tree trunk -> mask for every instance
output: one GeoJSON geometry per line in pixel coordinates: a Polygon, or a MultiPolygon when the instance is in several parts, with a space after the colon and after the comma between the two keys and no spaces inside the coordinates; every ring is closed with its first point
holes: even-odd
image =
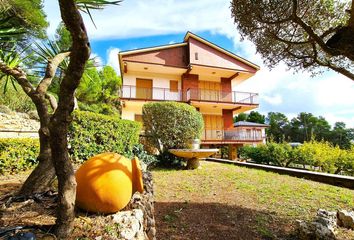
{"type": "Polygon", "coordinates": [[[52,158],[58,180],[58,199],[57,214],[56,225],[54,231],[58,238],[59,239],[67,239],[70,235],[73,227],[75,214],[74,209],[75,205],[76,191],[76,182],[73,168],[71,163],[69,157],[67,149],[67,136],[68,122],[64,119],[59,119],[54,116],[52,119],[52,123],[50,126],[50,132],[51,134],[50,143],[52,151],[52,158]]]}
{"type": "Polygon", "coordinates": [[[43,136],[42,130],[41,128],[39,132],[40,138],[40,153],[38,157],[39,162],[36,168],[35,168],[22,186],[19,195],[24,195],[28,196],[38,192],[43,192],[49,190],[50,187],[55,178],[55,169],[54,169],[51,157],[52,157],[50,145],[48,136],[43,136]]]}
{"type": "Polygon", "coordinates": [[[37,94],[29,95],[36,106],[37,112],[40,119],[39,139],[40,141],[40,152],[38,158],[39,162],[37,166],[23,184],[19,193],[21,195],[30,195],[38,192],[42,192],[48,190],[55,178],[55,170],[52,161],[52,155],[50,143],[50,135],[48,127],[49,126],[50,116],[48,112],[48,106],[47,101],[45,95],[36,93],[37,94]]]}

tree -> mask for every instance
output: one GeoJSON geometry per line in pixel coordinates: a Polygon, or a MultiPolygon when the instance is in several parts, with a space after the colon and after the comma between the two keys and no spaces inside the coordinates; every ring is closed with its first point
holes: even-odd
{"type": "MultiPolygon", "coordinates": [[[[15,27],[20,28],[23,32],[21,41],[27,41],[32,38],[43,38],[47,35],[45,31],[48,24],[46,20],[46,16],[43,10],[43,0],[2,0],[0,3],[0,17],[4,20],[3,24],[9,27],[15,27]]],[[[3,48],[9,44],[7,43],[1,43],[1,47],[3,48]]]]}
{"type": "Polygon", "coordinates": [[[348,129],[346,128],[346,124],[342,122],[336,122],[331,133],[330,139],[332,143],[336,146],[338,146],[342,149],[350,149],[352,146],[352,142],[354,139],[354,129],[348,129]]]}
{"type": "MultiPolygon", "coordinates": [[[[70,115],[74,107],[74,93],[79,83],[84,70],[85,65],[90,55],[90,47],[84,23],[78,9],[84,7],[88,12],[91,7],[95,9],[107,4],[117,4],[118,1],[112,2],[100,0],[81,1],[67,0],[59,0],[61,15],[64,23],[72,38],[72,45],[69,52],[63,52],[51,57],[48,61],[44,76],[36,87],[33,84],[28,78],[26,72],[19,67],[19,56],[16,51],[12,51],[6,54],[1,54],[0,65],[0,71],[18,82],[24,91],[31,99],[35,103],[40,120],[41,127],[39,131],[40,139],[40,158],[43,148],[47,156],[39,164],[35,171],[43,164],[54,166],[56,175],[58,179],[58,207],[55,231],[59,239],[67,239],[72,229],[74,217],[75,195],[76,185],[74,173],[68,154],[67,141],[68,127],[71,121],[70,115]],[[47,93],[48,88],[52,81],[59,64],[70,55],[70,61],[60,85],[60,90],[58,95],[59,101],[57,106],[53,114],[48,113],[48,100],[52,103],[50,96],[47,93]]],[[[43,178],[48,177],[48,172],[41,171],[39,175],[43,178]]]]}
{"type": "Polygon", "coordinates": [[[233,0],[231,3],[231,12],[238,29],[242,36],[250,39],[256,46],[257,50],[262,56],[266,65],[271,68],[280,62],[284,62],[289,67],[297,70],[306,69],[313,73],[317,73],[322,69],[319,67],[326,67],[346,76],[354,81],[354,2],[335,0],[315,0],[311,1],[299,0],[233,0]]]}
{"type": "Polygon", "coordinates": [[[239,113],[239,114],[235,116],[233,122],[234,120],[234,123],[241,121],[246,121],[247,119],[247,114],[245,113],[239,113]]]}
{"type": "Polygon", "coordinates": [[[247,121],[257,123],[264,124],[265,122],[265,116],[261,114],[260,113],[255,111],[251,111],[249,115],[248,113],[247,120],[247,121]]]}
{"type": "Polygon", "coordinates": [[[276,142],[281,142],[285,140],[285,133],[286,135],[285,129],[289,124],[289,122],[287,118],[284,114],[277,112],[269,112],[266,121],[269,125],[269,128],[266,129],[267,137],[272,140],[276,142]]]}

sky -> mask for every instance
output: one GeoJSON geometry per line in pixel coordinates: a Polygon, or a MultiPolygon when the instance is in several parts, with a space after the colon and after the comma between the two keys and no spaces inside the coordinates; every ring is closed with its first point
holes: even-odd
{"type": "MultiPolygon", "coordinates": [[[[110,6],[102,10],[93,11],[92,13],[97,29],[92,23],[88,16],[84,17],[92,48],[92,56],[95,56],[102,65],[110,65],[118,70],[119,66],[117,55],[119,51],[182,42],[187,30],[192,32],[260,66],[261,70],[253,77],[239,85],[238,91],[258,92],[260,96],[260,107],[256,110],[265,115],[269,112],[282,112],[290,119],[296,116],[301,112],[309,112],[317,116],[324,116],[331,125],[338,121],[346,122],[347,127],[354,127],[354,81],[333,71],[324,69],[323,73],[314,77],[308,72],[294,72],[281,63],[270,71],[264,64],[254,45],[246,39],[242,41],[231,16],[230,0],[125,0],[118,6],[110,6]]],[[[45,0],[44,8],[49,22],[48,35],[53,36],[56,28],[61,20],[57,1],[45,0]]]]}

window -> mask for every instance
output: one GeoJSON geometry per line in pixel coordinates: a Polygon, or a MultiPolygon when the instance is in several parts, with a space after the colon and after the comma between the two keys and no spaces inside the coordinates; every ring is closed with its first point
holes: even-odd
{"type": "Polygon", "coordinates": [[[198,60],[198,52],[195,52],[195,60],[198,60]]]}
{"type": "Polygon", "coordinates": [[[170,80],[170,92],[178,92],[178,81],[172,80],[170,80]]]}

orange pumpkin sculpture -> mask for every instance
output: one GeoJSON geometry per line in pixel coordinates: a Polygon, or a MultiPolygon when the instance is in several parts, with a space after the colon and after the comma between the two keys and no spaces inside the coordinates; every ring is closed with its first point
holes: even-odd
{"type": "Polygon", "coordinates": [[[79,208],[92,212],[105,213],[114,213],[124,208],[129,202],[132,196],[136,191],[143,192],[143,186],[141,166],[138,158],[128,159],[116,153],[102,153],[91,158],[84,163],[77,171],[75,175],[77,183],[76,203],[79,208]]]}

